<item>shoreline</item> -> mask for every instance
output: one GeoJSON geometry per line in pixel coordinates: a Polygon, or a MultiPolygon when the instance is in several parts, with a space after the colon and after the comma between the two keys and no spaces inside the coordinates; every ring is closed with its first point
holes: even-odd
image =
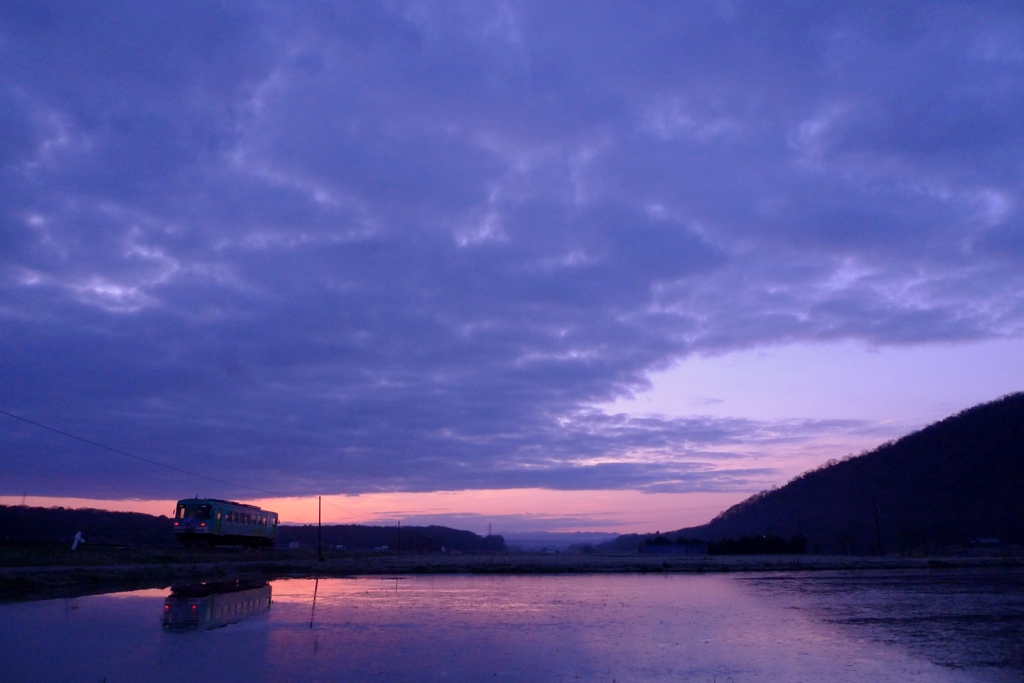
{"type": "Polygon", "coordinates": [[[549,575],[572,574],[674,574],[905,570],[1024,569],[1024,557],[873,557],[798,555],[704,556],[584,555],[525,553],[441,555],[356,554],[327,556],[321,561],[313,555],[280,559],[277,553],[264,559],[204,558],[199,554],[187,562],[142,562],[74,565],[0,566],[0,604],[167,587],[172,585],[242,578],[270,581],[291,578],[344,578],[386,575],[549,575]]]}

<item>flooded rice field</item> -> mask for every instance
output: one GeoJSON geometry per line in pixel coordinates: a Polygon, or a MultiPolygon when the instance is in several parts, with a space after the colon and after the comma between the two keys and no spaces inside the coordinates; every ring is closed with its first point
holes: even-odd
{"type": "Polygon", "coordinates": [[[0,678],[13,682],[86,681],[460,681],[760,681],[780,683],[802,681],[1024,681],[1024,572],[1013,570],[826,572],[694,575],[426,576],[278,580],[267,583],[236,581],[66,599],[0,605],[0,678]]]}

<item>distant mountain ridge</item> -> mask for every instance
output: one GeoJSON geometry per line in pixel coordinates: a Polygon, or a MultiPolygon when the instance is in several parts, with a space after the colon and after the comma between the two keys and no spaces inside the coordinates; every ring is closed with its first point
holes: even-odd
{"type": "Polygon", "coordinates": [[[342,546],[349,550],[368,550],[387,546],[388,551],[417,552],[439,552],[442,548],[448,551],[471,552],[505,551],[505,539],[499,535],[481,536],[473,532],[440,526],[401,526],[325,525],[319,530],[316,525],[288,526],[279,526],[278,543],[297,542],[309,548],[316,548],[322,534],[323,548],[342,546]]]}
{"type": "MultiPolygon", "coordinates": [[[[1014,393],[989,403],[975,406],[861,455],[825,463],[822,467],[803,473],[782,487],[763,491],[727,509],[707,524],[663,534],[670,539],[683,538],[707,540],[775,535],[786,539],[802,535],[807,540],[807,552],[865,554],[938,551],[944,548],[968,546],[980,539],[997,539],[1003,544],[1024,544],[1024,393],[1014,393]]],[[[650,535],[630,535],[604,545],[604,549],[633,550],[650,535]]]]}
{"type": "Polygon", "coordinates": [[[517,549],[523,551],[564,551],[576,546],[581,547],[590,545],[591,546],[617,538],[618,534],[611,532],[556,532],[539,531],[535,532],[508,532],[503,535],[510,549],[517,549]]]}

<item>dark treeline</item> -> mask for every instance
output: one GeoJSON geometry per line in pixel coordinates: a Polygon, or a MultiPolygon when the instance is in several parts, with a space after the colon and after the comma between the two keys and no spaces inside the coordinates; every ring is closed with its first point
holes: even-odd
{"type": "Polygon", "coordinates": [[[404,526],[324,525],[321,530],[315,525],[281,526],[278,531],[278,543],[298,542],[306,547],[317,548],[318,534],[322,532],[322,542],[325,549],[341,545],[350,550],[370,550],[386,546],[391,551],[414,552],[438,552],[443,548],[448,551],[467,552],[505,551],[504,537],[497,535],[482,537],[472,532],[440,526],[404,526]]]}
{"type": "Polygon", "coordinates": [[[137,513],[115,512],[87,508],[77,509],[54,507],[0,506],[0,541],[70,543],[77,532],[81,532],[87,541],[94,544],[169,545],[175,543],[171,521],[168,517],[137,513]]]}
{"type": "Polygon", "coordinates": [[[678,530],[668,535],[707,539],[804,536],[807,552],[851,554],[924,553],[970,547],[977,539],[997,539],[1003,545],[1024,544],[1024,394],[1016,393],[987,404],[979,405],[862,455],[828,462],[822,467],[800,475],[781,488],[761,492],[725,511],[705,526],[678,530]]]}
{"type": "Polygon", "coordinates": [[[743,536],[738,539],[722,539],[716,542],[715,541],[707,543],[707,553],[711,555],[754,555],[777,554],[802,554],[806,552],[806,539],[800,536],[793,537],[789,541],[775,535],[767,536],[743,536]]]}
{"type": "MultiPolygon", "coordinates": [[[[171,518],[140,513],[113,512],[104,510],[55,507],[0,506],[0,541],[19,542],[71,543],[76,533],[81,532],[88,543],[99,545],[176,545],[171,518]]],[[[390,550],[438,552],[442,546],[451,551],[475,552],[505,550],[505,543],[501,536],[482,537],[474,533],[440,526],[416,527],[391,527],[352,525],[328,525],[323,527],[323,547],[342,545],[349,549],[364,550],[387,545],[390,550]]],[[[295,526],[283,525],[279,527],[277,542],[281,544],[297,541],[307,548],[317,548],[317,525],[295,526]]]]}
{"type": "Polygon", "coordinates": [[[625,534],[606,542],[599,544],[594,548],[597,552],[608,553],[627,553],[644,552],[649,549],[654,549],[674,547],[685,554],[698,554],[706,551],[707,541],[697,538],[688,538],[674,531],[663,535],[660,531],[653,534],[625,534]]]}
{"type": "Polygon", "coordinates": [[[680,531],[663,534],[658,532],[652,535],[629,534],[599,545],[594,549],[598,552],[623,553],[639,552],[644,553],[664,550],[668,554],[753,555],[776,554],[804,554],[807,550],[807,540],[801,536],[794,536],[788,540],[776,535],[768,535],[742,536],[737,539],[731,538],[722,538],[712,541],[680,535],[680,531]]]}
{"type": "Polygon", "coordinates": [[[668,546],[672,545],[679,546],[702,546],[707,545],[705,541],[698,539],[690,539],[683,536],[677,536],[673,538],[668,536],[657,533],[652,538],[647,538],[643,541],[643,545],[648,546],[668,546]]]}

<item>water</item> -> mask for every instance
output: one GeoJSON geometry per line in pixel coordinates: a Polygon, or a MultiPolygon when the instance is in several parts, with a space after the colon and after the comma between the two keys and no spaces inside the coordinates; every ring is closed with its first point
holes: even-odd
{"type": "Polygon", "coordinates": [[[1024,681],[1024,591],[1021,571],[938,572],[846,572],[703,575],[437,576],[273,581],[269,586],[246,584],[180,591],[154,590],[0,606],[0,679],[11,682],[88,681],[470,681],[770,681],[778,683],[805,681],[1024,681]]]}

